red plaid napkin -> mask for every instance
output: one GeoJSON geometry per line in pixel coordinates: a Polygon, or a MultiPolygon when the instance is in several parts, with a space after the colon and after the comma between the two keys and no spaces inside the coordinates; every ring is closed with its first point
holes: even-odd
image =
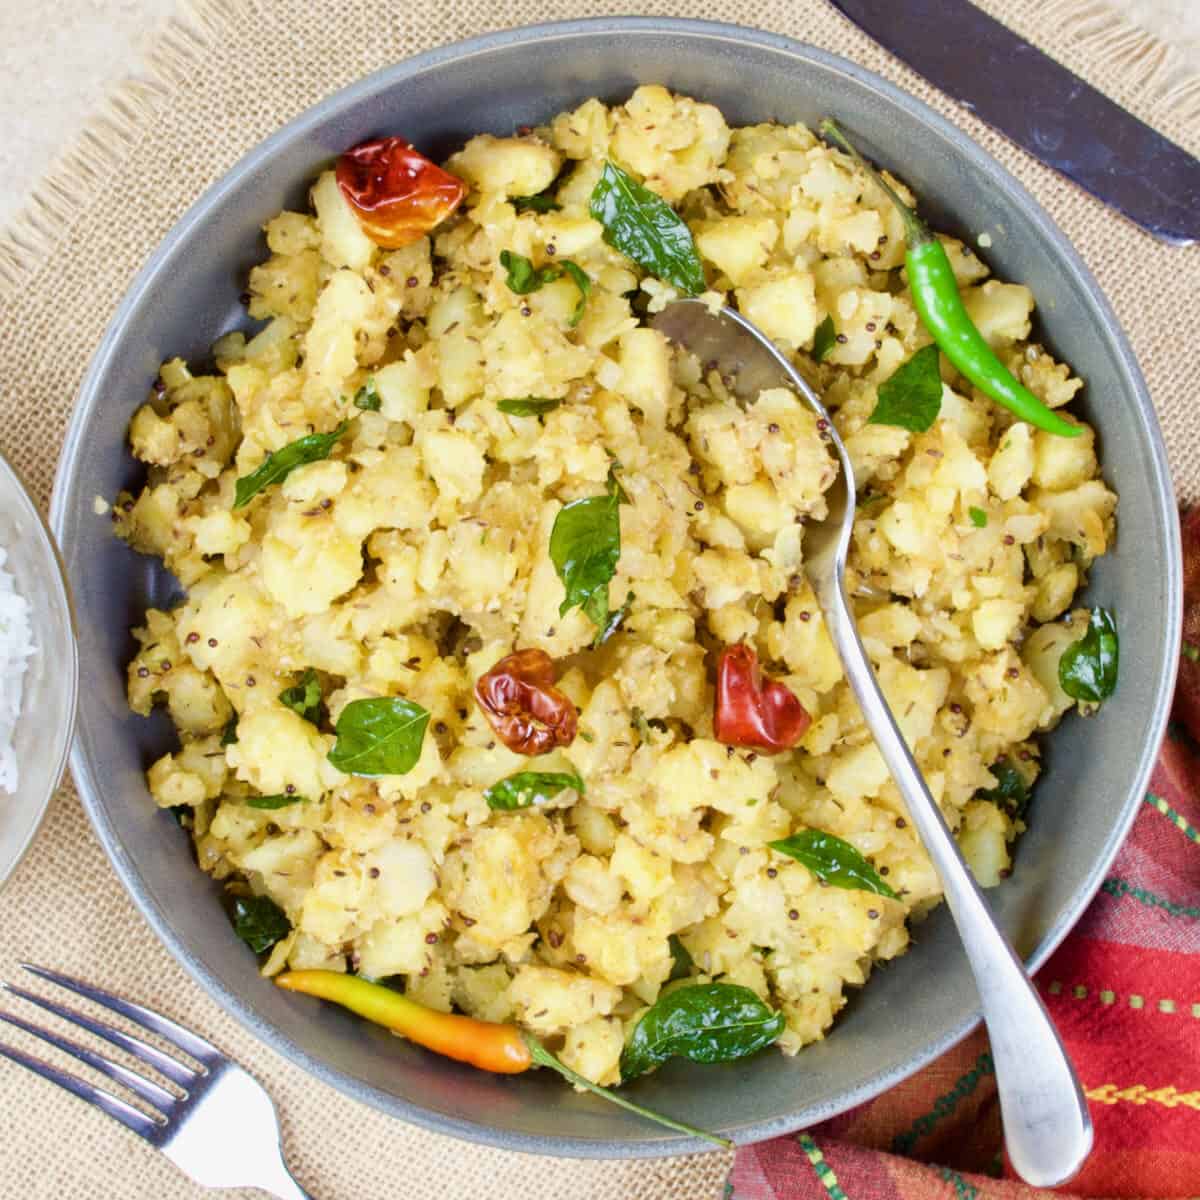
{"type": "Polygon", "coordinates": [[[723,1200],[1031,1200],[1039,1196],[1178,1198],[1200,1196],[1200,512],[1197,508],[1184,519],[1185,637],[1172,724],[1138,817],[1099,892],[1077,927],[1037,976],[1037,984],[1081,1077],[1096,1128],[1095,1148],[1080,1176],[1056,1193],[1027,1187],[1013,1178],[1004,1160],[994,1073],[985,1033],[979,1031],[913,1078],[875,1100],[802,1133],[744,1148],[738,1153],[723,1200]]]}

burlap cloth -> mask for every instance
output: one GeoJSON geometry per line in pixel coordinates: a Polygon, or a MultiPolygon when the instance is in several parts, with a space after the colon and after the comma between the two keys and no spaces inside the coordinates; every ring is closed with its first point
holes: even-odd
{"type": "MultiPolygon", "coordinates": [[[[25,215],[0,243],[0,444],[45,504],[72,401],[90,355],[126,286],[154,246],[190,203],[253,145],[311,103],[364,74],[425,48],[506,26],[628,11],[626,4],[577,0],[460,0],[447,6],[353,0],[321,6],[309,0],[208,0],[170,23],[153,42],[142,76],[124,86],[37,191],[25,215]]],[[[0,897],[0,978],[13,979],[20,956],[40,960],[153,1004],[205,1033],[259,1075],[280,1106],[288,1157],[300,1179],[319,1200],[483,1197],[714,1200],[722,1193],[730,1156],[715,1154],[646,1162],[580,1162],[540,1159],[454,1142],[379,1115],[316,1082],[252,1039],[184,974],[149,931],[113,874],[69,785],[58,793],[36,844],[0,897]]],[[[1134,344],[1163,423],[1181,499],[1200,498],[1200,379],[1195,348],[1200,312],[1200,247],[1173,250],[1155,242],[991,133],[878,48],[821,0],[647,0],[641,14],[687,16],[752,24],[824,47],[891,78],[956,121],[1030,187],[1075,244],[1106,290],[1134,344]]],[[[106,1118],[13,1067],[0,1066],[0,1196],[187,1198],[201,1193],[168,1163],[106,1118]]],[[[1091,0],[987,0],[984,6],[1194,152],[1200,152],[1200,83],[1184,62],[1091,0]]]]}

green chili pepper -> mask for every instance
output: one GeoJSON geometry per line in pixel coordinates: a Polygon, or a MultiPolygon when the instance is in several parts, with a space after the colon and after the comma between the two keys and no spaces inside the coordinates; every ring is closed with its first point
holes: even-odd
{"type": "Polygon", "coordinates": [[[939,347],[956,369],[980,390],[1021,419],[1054,435],[1076,437],[1083,431],[1047,407],[1012,375],[988,344],[966,312],[946,250],[912,208],[905,204],[893,188],[864,160],[831,119],[823,120],[820,130],[846,152],[870,175],[895,205],[903,221],[907,243],[906,260],[911,295],[920,319],[939,347]]]}

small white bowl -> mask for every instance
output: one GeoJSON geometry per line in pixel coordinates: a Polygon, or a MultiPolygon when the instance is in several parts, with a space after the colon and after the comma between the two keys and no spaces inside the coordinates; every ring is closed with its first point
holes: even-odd
{"type": "Polygon", "coordinates": [[[32,842],[62,776],[72,738],[76,707],[78,675],[77,649],[69,597],[59,554],[38,510],[10,464],[0,454],[0,544],[7,553],[6,569],[13,575],[18,593],[29,603],[34,650],[23,679],[22,705],[15,729],[14,742],[19,776],[15,795],[0,790],[0,887],[6,882],[32,842]]]}

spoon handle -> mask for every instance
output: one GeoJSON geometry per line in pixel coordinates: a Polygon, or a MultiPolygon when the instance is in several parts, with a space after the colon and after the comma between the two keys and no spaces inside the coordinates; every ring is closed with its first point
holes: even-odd
{"type": "Polygon", "coordinates": [[[913,758],[881,690],[857,632],[840,572],[834,578],[818,583],[819,600],[853,692],[938,875],[974,975],[991,1044],[1008,1153],[1015,1171],[1031,1185],[1051,1188],[1076,1174],[1091,1149],[1093,1133],[1087,1104],[1059,1036],[1013,948],[998,926],[913,758]]]}

